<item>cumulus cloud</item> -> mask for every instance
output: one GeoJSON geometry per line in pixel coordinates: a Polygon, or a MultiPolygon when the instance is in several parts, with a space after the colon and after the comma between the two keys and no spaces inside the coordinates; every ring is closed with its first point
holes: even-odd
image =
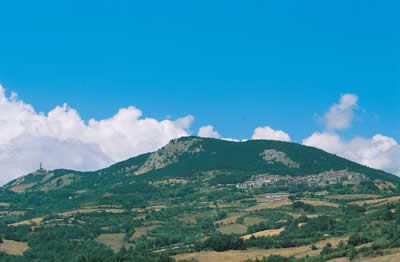
{"type": "Polygon", "coordinates": [[[326,112],[323,118],[324,123],[327,129],[332,130],[341,130],[349,128],[351,124],[354,117],[354,109],[357,109],[358,96],[354,94],[345,94],[342,95],[339,103],[332,105],[328,112],[326,112]]]}
{"type": "Polygon", "coordinates": [[[99,121],[93,119],[89,120],[87,124],[82,120],[77,111],[65,105],[56,107],[47,114],[35,112],[32,106],[21,101],[15,93],[7,97],[4,89],[0,84],[0,165],[2,169],[0,176],[0,185],[12,179],[25,174],[37,168],[39,161],[43,161],[47,168],[70,168],[82,170],[90,170],[104,167],[109,164],[143,153],[156,150],[168,143],[170,139],[189,135],[189,129],[194,119],[191,115],[175,120],[158,120],[151,118],[143,118],[141,111],[133,106],[121,109],[113,117],[99,121]]]}
{"type": "Polygon", "coordinates": [[[252,139],[261,139],[274,140],[285,141],[290,142],[291,140],[290,136],[288,134],[281,130],[275,130],[268,126],[264,126],[266,127],[257,127],[254,131],[253,136],[252,134],[252,139]]]}
{"type": "Polygon", "coordinates": [[[374,168],[386,170],[394,174],[400,175],[400,162],[398,161],[400,158],[400,145],[392,138],[378,134],[370,138],[355,137],[349,141],[346,141],[337,134],[333,133],[324,133],[316,132],[309,137],[303,140],[303,144],[320,148],[328,152],[334,153],[341,156],[362,164],[374,168]]]}
{"type": "Polygon", "coordinates": [[[199,131],[198,132],[198,136],[202,137],[215,138],[220,138],[221,136],[214,128],[212,125],[208,125],[206,126],[200,127],[199,131]]]}
{"type": "Polygon", "coordinates": [[[377,134],[370,138],[355,137],[347,141],[334,131],[350,128],[354,117],[354,111],[358,106],[358,96],[354,94],[343,94],[339,103],[333,105],[325,115],[323,119],[327,129],[325,132],[314,132],[310,137],[303,139],[303,144],[320,148],[328,152],[333,153],[364,165],[375,168],[384,170],[400,176],[400,163],[398,160],[400,157],[400,147],[395,139],[379,134],[377,134]]]}

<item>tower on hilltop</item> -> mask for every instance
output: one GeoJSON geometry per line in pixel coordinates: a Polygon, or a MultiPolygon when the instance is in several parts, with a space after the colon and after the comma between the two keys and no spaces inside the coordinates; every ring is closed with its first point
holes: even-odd
{"type": "Polygon", "coordinates": [[[43,167],[42,162],[40,162],[40,167],[38,171],[41,172],[45,171],[45,169],[43,167]]]}

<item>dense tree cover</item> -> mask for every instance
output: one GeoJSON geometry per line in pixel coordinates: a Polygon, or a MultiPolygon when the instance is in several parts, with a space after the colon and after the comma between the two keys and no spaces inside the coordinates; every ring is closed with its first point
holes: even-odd
{"type": "Polygon", "coordinates": [[[210,236],[202,245],[197,247],[198,249],[209,248],[211,249],[219,252],[229,250],[242,250],[246,249],[243,239],[242,240],[239,236],[231,235],[226,235],[219,233],[215,233],[210,236]]]}

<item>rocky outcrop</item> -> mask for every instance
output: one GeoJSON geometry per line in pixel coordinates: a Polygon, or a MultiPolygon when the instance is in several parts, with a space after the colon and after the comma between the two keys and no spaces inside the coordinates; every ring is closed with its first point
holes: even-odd
{"type": "Polygon", "coordinates": [[[137,175],[143,174],[156,169],[160,169],[170,164],[178,162],[180,156],[185,153],[194,154],[199,152],[204,151],[201,144],[200,145],[201,139],[199,138],[193,138],[191,139],[176,139],[172,140],[169,144],[157,151],[151,154],[146,161],[134,174],[137,175]]]}
{"type": "Polygon", "coordinates": [[[272,149],[266,149],[262,153],[258,154],[266,161],[270,164],[273,164],[279,162],[291,168],[300,168],[300,164],[294,161],[286,155],[286,153],[272,149]]]}

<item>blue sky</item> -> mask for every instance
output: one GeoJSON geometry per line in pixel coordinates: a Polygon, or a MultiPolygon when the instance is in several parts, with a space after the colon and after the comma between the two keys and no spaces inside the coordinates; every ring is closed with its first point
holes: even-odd
{"type": "Polygon", "coordinates": [[[190,129],[194,135],[201,126],[213,125],[223,137],[250,138],[255,127],[268,126],[289,133],[293,141],[300,142],[315,131],[325,132],[325,126],[315,119],[322,115],[345,94],[356,94],[359,99],[350,128],[334,131],[346,141],[358,136],[369,138],[378,133],[400,141],[400,78],[399,1],[352,0],[334,1],[66,1],[62,3],[58,1],[10,1],[1,4],[0,29],[0,82],[8,93],[15,91],[24,103],[31,104],[37,111],[46,113],[65,102],[77,111],[83,120],[111,118],[121,108],[133,106],[143,111],[144,116],[160,120],[168,118],[175,119],[193,114],[195,120],[190,129]]]}

